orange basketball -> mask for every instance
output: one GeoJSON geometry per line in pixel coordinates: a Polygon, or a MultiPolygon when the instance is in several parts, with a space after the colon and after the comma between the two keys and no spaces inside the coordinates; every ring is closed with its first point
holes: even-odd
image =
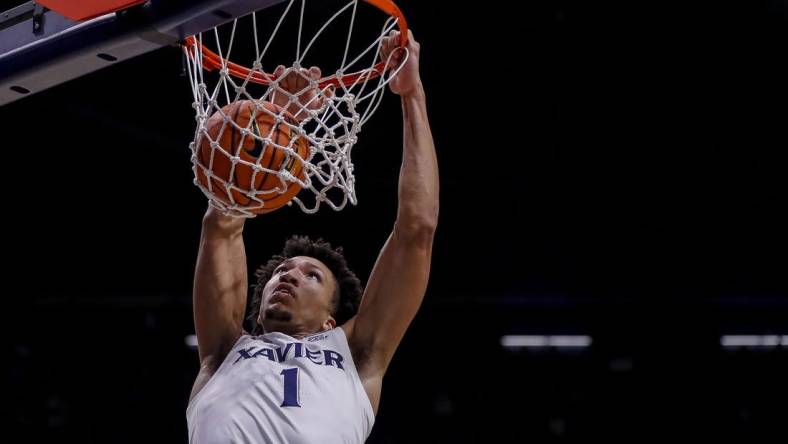
{"type": "MultiPolygon", "coordinates": [[[[263,214],[276,210],[289,202],[302,189],[298,183],[286,181],[274,173],[270,173],[239,162],[233,168],[232,159],[236,154],[239,159],[273,171],[288,171],[300,180],[306,179],[301,159],[287,153],[281,146],[289,146],[292,140],[292,149],[303,159],[308,158],[309,146],[308,140],[294,128],[298,126],[296,120],[279,106],[269,102],[256,102],[249,100],[240,100],[222,108],[222,112],[213,113],[206,124],[206,129],[211,141],[204,137],[197,151],[197,160],[214,174],[211,190],[216,198],[228,204],[235,203],[256,214],[263,214]],[[229,195],[226,187],[217,177],[233,185],[229,195]],[[211,140],[216,141],[219,145],[212,150],[211,140]],[[224,124],[225,114],[231,120],[224,124]],[[254,121],[250,124],[252,114],[256,115],[254,121]],[[281,117],[281,121],[277,123],[275,115],[281,117]],[[263,201],[264,205],[253,198],[263,201]],[[269,139],[271,143],[260,139],[269,139]],[[256,103],[260,108],[255,110],[256,103]]],[[[203,168],[197,166],[197,180],[208,189],[208,179],[203,168]]]]}

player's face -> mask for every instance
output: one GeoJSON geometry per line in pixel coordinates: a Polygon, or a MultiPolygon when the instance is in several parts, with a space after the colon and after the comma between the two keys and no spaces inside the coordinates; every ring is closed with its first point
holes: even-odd
{"type": "Polygon", "coordinates": [[[336,282],[332,273],[321,261],[307,256],[299,256],[283,261],[274,271],[271,278],[263,290],[263,298],[260,310],[260,319],[266,331],[301,332],[312,332],[325,330],[324,324],[331,316],[331,302],[336,286],[336,282]]]}

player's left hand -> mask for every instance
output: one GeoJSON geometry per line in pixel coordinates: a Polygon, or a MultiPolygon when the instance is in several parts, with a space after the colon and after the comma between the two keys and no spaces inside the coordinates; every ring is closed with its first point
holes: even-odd
{"type": "Polygon", "coordinates": [[[385,61],[393,51],[390,64],[390,69],[397,69],[403,62],[407,54],[407,59],[404,61],[405,65],[397,75],[390,81],[389,86],[393,93],[403,96],[410,94],[418,89],[421,84],[419,69],[420,44],[415,39],[412,32],[408,29],[408,35],[407,52],[399,46],[400,36],[400,32],[392,30],[381,42],[381,60],[385,61]]]}

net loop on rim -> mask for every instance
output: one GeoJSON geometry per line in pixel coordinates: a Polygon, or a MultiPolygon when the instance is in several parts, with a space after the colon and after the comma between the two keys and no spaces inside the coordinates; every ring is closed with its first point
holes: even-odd
{"type": "MultiPolygon", "coordinates": [[[[259,11],[203,33],[187,38],[183,46],[186,69],[194,99],[196,130],[190,148],[196,184],[209,199],[210,204],[224,213],[238,217],[253,217],[266,211],[268,198],[283,194],[293,185],[302,190],[288,204],[294,202],[306,213],[315,213],[323,203],[338,211],[348,203],[357,204],[351,153],[363,125],[379,107],[387,84],[403,67],[407,58],[407,25],[399,9],[389,0],[351,0],[329,17],[303,47],[307,0],[289,0],[274,25],[263,27],[257,14],[269,14],[271,10],[259,11]],[[324,77],[302,67],[328,30],[337,31],[339,19],[348,15],[349,24],[334,74],[324,77]],[[275,39],[283,30],[287,18],[298,13],[296,53],[288,67],[271,70],[263,69],[283,65],[266,57],[276,48],[275,39]],[[369,28],[371,43],[361,45],[357,55],[350,55],[354,35],[358,35],[359,5],[370,4],[388,14],[381,28],[369,28]],[[402,60],[396,68],[391,62],[396,50],[382,58],[382,42],[395,28],[400,31],[399,47],[403,54],[402,60]],[[229,111],[250,105],[250,118],[243,128],[236,122],[229,111]],[[240,152],[253,140],[262,150],[252,162],[240,152]],[[248,68],[231,60],[231,55],[248,50],[251,60],[248,68]],[[239,166],[252,173],[251,182],[242,187],[235,174],[239,166]],[[233,146],[220,146],[225,130],[241,135],[233,146]],[[258,118],[274,122],[267,135],[258,130],[258,118]],[[229,174],[214,174],[215,162],[231,165],[229,174]],[[242,41],[238,36],[245,27],[251,30],[254,39],[242,41]],[[276,155],[285,159],[278,165],[264,164],[263,159],[271,159],[276,155]],[[286,128],[291,137],[283,139],[272,134],[280,128],[286,128]],[[269,179],[260,182],[259,177],[276,177],[276,185],[271,188],[269,179]],[[270,185],[264,189],[257,189],[266,183],[270,185]]],[[[310,0],[323,6],[326,1],[310,0]]],[[[320,50],[319,57],[325,57],[325,50],[320,50]]]]}

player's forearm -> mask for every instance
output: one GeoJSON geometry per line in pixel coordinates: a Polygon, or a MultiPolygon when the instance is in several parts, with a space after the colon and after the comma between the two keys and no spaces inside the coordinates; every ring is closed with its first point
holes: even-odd
{"type": "Polygon", "coordinates": [[[437,158],[427,114],[425,93],[420,82],[412,93],[402,96],[404,135],[403,159],[400,172],[399,184],[397,225],[402,229],[423,230],[434,230],[437,224],[439,205],[439,186],[437,158]]]}
{"type": "MultiPolygon", "coordinates": [[[[246,274],[246,258],[243,237],[244,219],[222,215],[216,208],[210,207],[204,216],[195,280],[195,294],[208,294],[210,298],[223,298],[243,288],[245,299],[246,274]]],[[[230,301],[221,301],[225,304],[230,301]]]]}

